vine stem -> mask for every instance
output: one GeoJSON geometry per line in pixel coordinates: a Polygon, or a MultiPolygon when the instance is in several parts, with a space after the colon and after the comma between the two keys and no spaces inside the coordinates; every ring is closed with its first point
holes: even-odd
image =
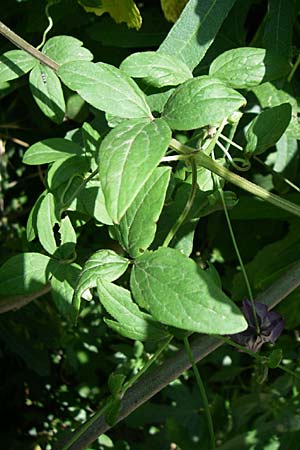
{"type": "Polygon", "coordinates": [[[131,388],[134,384],[149,368],[158,358],[166,349],[171,342],[173,338],[173,335],[170,335],[168,339],[163,343],[153,355],[146,363],[138,373],[136,374],[125,383],[123,389],[120,391],[122,392],[121,396],[123,397],[123,396],[129,388],[131,388]]]}
{"type": "MultiPolygon", "coordinates": [[[[269,192],[257,185],[234,173],[230,171],[226,168],[220,165],[202,152],[200,150],[195,158],[197,163],[207,169],[229,182],[242,189],[270,203],[299,217],[300,217],[300,206],[297,205],[274,194],[269,192]]],[[[180,153],[190,153],[195,150],[193,148],[181,143],[173,138],[169,146],[180,153]]]]}
{"type": "Polygon", "coordinates": [[[300,188],[291,181],[279,173],[277,172],[268,165],[258,157],[254,155],[254,159],[267,169],[269,172],[277,176],[278,177],[292,188],[298,192],[300,192],[300,188]]]}
{"type": "Polygon", "coordinates": [[[48,20],[48,25],[43,34],[42,41],[36,48],[38,50],[43,47],[44,43],[45,44],[48,32],[52,29],[53,25],[53,21],[52,18],[49,13],[49,9],[52,5],[52,3],[48,3],[45,8],[45,13],[48,20]]]}
{"type": "Polygon", "coordinates": [[[243,276],[246,286],[251,303],[256,329],[257,333],[259,333],[260,329],[257,317],[254,301],[253,295],[251,287],[245,267],[240,253],[234,233],[225,200],[223,191],[221,187],[218,182],[218,189],[223,206],[224,212],[226,218],[227,224],[233,245],[236,254],[240,265],[243,276]]]}
{"type": "Polygon", "coordinates": [[[292,79],[300,63],[300,54],[299,54],[295,63],[294,63],[290,73],[289,74],[286,81],[291,82],[292,79]]]}
{"type": "MultiPolygon", "coordinates": [[[[80,185],[74,192],[71,196],[66,203],[64,203],[61,209],[60,214],[68,207],[77,196],[79,193],[92,178],[98,174],[98,168],[97,168],[85,179],[84,179],[80,185]]],[[[71,178],[70,183],[71,185],[72,180],[71,178]]],[[[67,189],[69,186],[70,185],[67,185],[67,189]]],[[[65,194],[66,193],[62,194],[65,195],[65,194]]]]}
{"type": "Polygon", "coordinates": [[[194,374],[199,390],[203,405],[207,421],[210,438],[211,446],[211,450],[215,450],[215,437],[212,417],[210,411],[209,404],[204,385],[198,369],[187,337],[184,337],[184,345],[189,359],[193,370],[194,374]]]}
{"type": "Polygon", "coordinates": [[[182,212],[170,230],[165,239],[162,245],[163,247],[167,247],[179,229],[186,219],[192,207],[197,191],[197,168],[196,163],[194,158],[191,158],[190,160],[192,168],[192,184],[188,200],[182,212]]]}
{"type": "MultiPolygon", "coordinates": [[[[95,422],[100,416],[104,415],[109,408],[112,404],[115,398],[109,398],[104,406],[98,411],[77,430],[71,437],[68,441],[60,450],[69,450],[72,445],[78,441],[81,437],[95,422]]],[[[133,386],[136,382],[150,367],[158,358],[163,351],[167,348],[174,336],[170,335],[167,340],[163,343],[153,355],[146,363],[141,370],[124,384],[123,388],[120,393],[120,399],[124,396],[127,390],[133,386]]]]}
{"type": "Polygon", "coordinates": [[[59,64],[58,64],[50,58],[38,50],[26,41],[11,30],[2,22],[0,22],[0,33],[5,37],[17,47],[25,51],[45,65],[52,69],[56,71],[59,67],[59,64]]]}

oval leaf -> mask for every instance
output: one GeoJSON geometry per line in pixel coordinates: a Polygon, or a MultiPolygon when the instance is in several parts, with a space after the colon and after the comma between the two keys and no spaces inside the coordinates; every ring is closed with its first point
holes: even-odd
{"type": "Polygon", "coordinates": [[[51,138],[36,143],[29,147],[25,153],[23,159],[23,163],[30,165],[36,165],[48,163],[55,161],[62,158],[70,157],[76,155],[81,155],[82,151],[79,145],[69,140],[60,138],[51,138]]]}
{"type": "Polygon", "coordinates": [[[262,112],[256,117],[252,121],[246,132],[246,136],[247,144],[245,149],[246,153],[258,155],[274,145],[280,138],[290,123],[292,110],[290,103],[284,103],[282,104],[268,109],[262,112]]]}
{"type": "Polygon", "coordinates": [[[0,56],[0,84],[17,78],[25,74],[31,70],[37,63],[36,59],[23,50],[13,50],[6,52],[0,56]]]}
{"type": "Polygon", "coordinates": [[[150,109],[146,101],[146,97],[134,81],[123,72],[111,65],[103,63],[94,63],[86,61],[75,61],[61,65],[57,72],[65,85],[71,89],[76,91],[81,95],[83,99],[96,108],[114,115],[125,118],[152,117],[150,109]]]}
{"type": "Polygon", "coordinates": [[[72,156],[67,158],[60,158],[52,164],[47,173],[47,184],[49,189],[53,190],[62,184],[66,182],[72,177],[76,175],[81,175],[89,170],[89,162],[85,156],[72,156]]]}
{"type": "Polygon", "coordinates": [[[152,121],[142,120],[128,121],[121,124],[112,130],[101,143],[99,156],[100,164],[99,174],[108,212],[113,222],[118,223],[132,203],[140,190],[144,185],[164,155],[167,149],[171,139],[171,131],[166,122],[161,119],[156,119],[152,121]]]}
{"type": "Polygon", "coordinates": [[[66,109],[64,97],[60,80],[54,72],[53,70],[41,64],[39,64],[31,71],[29,79],[31,92],[38,106],[45,115],[55,123],[62,123],[64,118],[66,109]]]}
{"type": "Polygon", "coordinates": [[[214,77],[220,79],[233,88],[248,88],[256,86],[265,81],[271,81],[282,77],[288,73],[289,69],[289,63],[286,58],[272,51],[260,48],[241,47],[236,49],[228,50],[216,58],[212,63],[210,67],[209,74],[214,77]]]}
{"type": "Polygon", "coordinates": [[[79,40],[71,36],[61,35],[63,36],[55,36],[49,39],[45,44],[42,49],[43,53],[52,59],[60,65],[72,61],[84,60],[91,61],[93,57],[92,53],[86,48],[82,47],[83,43],[79,40]]]}
{"type": "Polygon", "coordinates": [[[37,253],[24,253],[12,257],[5,262],[0,268],[0,297],[5,296],[26,295],[34,293],[38,291],[47,283],[48,279],[47,267],[50,260],[50,257],[37,253]]]}
{"type": "Polygon", "coordinates": [[[129,291],[121,287],[102,279],[97,279],[97,291],[101,302],[106,310],[117,322],[110,320],[104,320],[108,325],[120,334],[131,339],[146,341],[159,341],[166,338],[167,334],[163,327],[158,323],[148,314],[141,312],[138,307],[133,301],[129,291]]]}
{"type": "Polygon", "coordinates": [[[212,278],[193,261],[174,249],[168,248],[161,248],[154,252],[148,252],[136,259],[131,277],[131,287],[135,299],[139,304],[146,305],[154,318],[165,324],[191,331],[215,334],[229,334],[244,331],[247,327],[247,323],[237,306],[217,287],[212,278]]]}
{"type": "Polygon", "coordinates": [[[115,226],[113,230],[117,238],[123,247],[132,257],[136,257],[145,251],[153,241],[157,227],[156,224],[162,210],[170,177],[170,168],[166,167],[161,167],[156,169],[140,191],[131,205],[128,209],[118,225],[115,226]]]}
{"type": "Polygon", "coordinates": [[[73,314],[72,300],[77,280],[80,273],[80,266],[76,264],[67,264],[53,263],[52,259],[51,270],[53,275],[51,281],[51,292],[53,300],[58,310],[62,316],[69,320],[73,314]]]}
{"type": "Polygon", "coordinates": [[[38,235],[40,242],[46,251],[51,254],[54,254],[57,249],[57,245],[55,240],[53,228],[58,221],[56,218],[55,209],[55,199],[52,193],[47,193],[45,197],[41,201],[37,214],[37,229],[38,235]]]}
{"type": "Polygon", "coordinates": [[[192,70],[198,65],[205,55],[208,49],[213,42],[224,20],[235,2],[235,0],[189,0],[181,15],[170,31],[166,38],[159,47],[158,52],[170,55],[174,55],[182,60],[192,70]]]}
{"type": "Polygon", "coordinates": [[[186,64],[179,60],[174,56],[166,55],[151,51],[143,52],[133,54],[126,58],[121,64],[120,69],[125,72],[130,76],[134,78],[143,78],[145,82],[153,86],[159,87],[168,86],[175,86],[193,77],[192,73],[186,64]]]}
{"type": "Polygon", "coordinates": [[[73,304],[77,312],[79,311],[81,296],[89,289],[96,287],[98,278],[104,279],[108,281],[113,281],[119,278],[126,270],[130,261],[111,250],[99,250],[88,259],[80,275],[74,294],[73,304]]]}
{"type": "Polygon", "coordinates": [[[219,125],[222,120],[226,118],[239,109],[242,105],[246,104],[245,98],[235,90],[226,86],[222,81],[206,76],[201,76],[187,81],[178,87],[170,97],[164,108],[162,117],[166,120],[172,129],[183,130],[194,129],[210,125],[219,125]]]}

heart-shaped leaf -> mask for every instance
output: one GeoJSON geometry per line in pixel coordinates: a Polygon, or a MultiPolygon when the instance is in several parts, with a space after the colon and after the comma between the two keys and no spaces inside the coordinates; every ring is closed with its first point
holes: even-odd
{"type": "Polygon", "coordinates": [[[240,332],[247,328],[247,323],[237,306],[227,297],[215,283],[213,278],[198,266],[194,261],[172,248],[161,248],[154,252],[146,252],[135,261],[131,276],[131,287],[135,300],[142,306],[147,308],[155,319],[165,324],[191,331],[213,334],[228,334],[240,332]]]}

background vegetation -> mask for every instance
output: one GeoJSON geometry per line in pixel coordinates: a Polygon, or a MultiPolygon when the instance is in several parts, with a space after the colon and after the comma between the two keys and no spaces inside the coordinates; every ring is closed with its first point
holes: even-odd
{"type": "MultiPolygon", "coordinates": [[[[109,393],[107,381],[112,372],[132,376],[143,366],[154,349],[152,342],[131,341],[117,334],[103,322],[103,309],[96,297],[82,305],[82,311],[76,327],[70,319],[63,292],[49,292],[18,310],[5,312],[0,317],[0,445],[7,450],[50,450],[68,431],[85,421],[109,393]]],[[[292,371],[288,373],[278,368],[271,369],[263,361],[224,345],[207,357],[199,364],[211,409],[219,450],[241,449],[262,450],[291,450],[297,448],[300,436],[299,363],[300,290],[296,289],[277,309],[285,319],[285,331],[275,345],[266,345],[261,354],[269,356],[272,350],[282,350],[282,365],[292,371]]],[[[27,241],[26,228],[29,212],[45,188],[47,165],[24,165],[22,159],[27,148],[40,140],[67,136],[87,122],[102,135],[108,132],[107,116],[84,102],[80,96],[65,87],[66,115],[62,121],[50,120],[39,108],[32,95],[27,76],[0,84],[0,148],[1,170],[0,213],[0,266],[12,256],[25,252],[43,252],[39,240],[27,241]]],[[[244,176],[267,190],[299,204],[299,195],[282,178],[289,178],[295,185],[300,185],[298,140],[300,133],[298,120],[299,74],[297,70],[300,50],[299,2],[291,0],[237,0],[201,63],[194,71],[195,75],[206,74],[212,61],[226,50],[242,47],[276,48],[289,59],[289,73],[270,84],[270,97],[279,91],[292,106],[293,128],[261,156],[262,162],[252,159],[252,167],[244,176]]],[[[68,35],[78,38],[94,56],[94,60],[118,66],[129,55],[138,51],[155,50],[165,38],[180,10],[174,2],[145,1],[140,3],[131,18],[125,17],[123,23],[100,10],[99,3],[62,0],[57,2],[1,0],[1,20],[33,46],[39,45],[48,23],[45,7],[54,24],[46,37],[68,35]]],[[[192,450],[209,449],[209,437],[203,408],[192,373],[186,371],[175,381],[92,445],[89,449],[146,450],[154,448],[192,450]]],[[[299,259],[299,219],[230,185],[230,192],[239,199],[230,212],[233,228],[254,294],[260,293],[299,259]]],[[[242,300],[247,294],[220,201],[197,221],[194,236],[186,229],[187,245],[192,245],[192,256],[202,267],[213,263],[227,295],[235,300],[242,300]]],[[[81,267],[98,249],[111,249],[122,254],[122,249],[109,233],[108,228],[97,221],[78,214],[75,219],[78,239],[76,263],[81,267]]],[[[247,108],[243,126],[247,125],[261,107],[271,106],[258,90],[247,91],[247,108]]],[[[1,54],[15,47],[2,36],[0,43],[1,54]]],[[[175,339],[166,352],[166,358],[182,345],[175,339]]],[[[183,142],[191,135],[179,131],[176,137],[183,142]]],[[[125,276],[121,283],[125,286],[128,281],[125,276]]],[[[237,140],[244,144],[242,133],[237,140]]]]}

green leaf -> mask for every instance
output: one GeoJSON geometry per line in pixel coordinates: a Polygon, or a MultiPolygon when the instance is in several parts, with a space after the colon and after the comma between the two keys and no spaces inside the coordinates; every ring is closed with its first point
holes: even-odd
{"type": "Polygon", "coordinates": [[[152,174],[138,194],[131,205],[128,209],[118,225],[114,227],[115,234],[120,243],[133,258],[144,252],[150,245],[154,238],[156,230],[156,224],[162,210],[170,177],[170,168],[166,167],[156,168],[152,174]]]}
{"type": "Polygon", "coordinates": [[[268,364],[269,368],[273,369],[277,368],[280,364],[283,357],[283,353],[282,349],[276,349],[271,352],[268,358],[268,364]]]}
{"type": "Polygon", "coordinates": [[[213,42],[222,24],[228,13],[234,4],[236,0],[190,0],[186,6],[178,20],[172,28],[166,38],[160,46],[157,52],[175,56],[182,60],[192,71],[204,57],[208,49],[213,42]]]}
{"type": "Polygon", "coordinates": [[[78,92],[87,102],[96,108],[114,115],[125,118],[133,118],[146,117],[151,118],[151,112],[144,94],[133,80],[120,70],[111,65],[103,63],[94,63],[86,61],[74,61],[69,63],[64,64],[58,69],[57,73],[67,87],[78,92]]]}
{"type": "Polygon", "coordinates": [[[154,252],[147,252],[135,260],[131,276],[131,286],[134,298],[139,304],[146,305],[153,317],[165,324],[190,331],[213,334],[221,334],[236,333],[244,330],[248,327],[246,322],[237,306],[216,286],[214,280],[193,261],[172,248],[161,248],[154,252]]]}
{"type": "Polygon", "coordinates": [[[55,36],[51,38],[47,41],[43,47],[42,52],[52,59],[60,65],[73,61],[83,60],[92,61],[93,57],[92,53],[86,48],[82,47],[83,43],[79,40],[73,37],[72,36],[61,36],[55,36]]]}
{"type": "Polygon", "coordinates": [[[27,239],[29,242],[33,240],[34,240],[37,235],[37,216],[40,205],[47,192],[48,191],[44,191],[38,198],[35,203],[31,210],[27,221],[26,230],[26,235],[27,239]]]}
{"type": "Polygon", "coordinates": [[[51,281],[51,292],[53,300],[58,310],[62,316],[69,320],[71,318],[73,311],[72,300],[76,284],[80,273],[81,267],[76,264],[61,264],[57,263],[56,267],[51,263],[51,270],[53,275],[51,281]]]}
{"type": "Polygon", "coordinates": [[[60,241],[59,254],[59,258],[65,259],[69,258],[74,255],[77,239],[76,234],[69,216],[66,215],[61,221],[59,233],[60,233],[60,241]]]}
{"type": "Polygon", "coordinates": [[[98,278],[104,279],[108,281],[113,281],[119,278],[126,270],[130,261],[122,257],[111,250],[99,250],[89,258],[85,264],[78,281],[74,295],[73,303],[76,311],[79,311],[81,296],[89,289],[96,287],[98,278]]]}
{"type": "MultiPolygon", "coordinates": [[[[274,152],[274,163],[273,170],[284,177],[292,181],[296,182],[298,173],[299,159],[298,143],[296,139],[290,136],[288,132],[285,132],[281,137],[276,144],[276,152],[274,152]]],[[[289,185],[283,181],[281,177],[273,177],[274,184],[277,190],[281,193],[286,193],[289,189],[289,185]]]]}
{"type": "Polygon", "coordinates": [[[101,144],[99,156],[100,166],[99,172],[100,180],[106,203],[107,210],[113,222],[118,223],[132,203],[140,190],[144,185],[164,155],[167,149],[171,139],[171,131],[166,122],[161,119],[156,119],[152,121],[144,120],[133,120],[124,122],[112,130],[104,139],[101,144]]]}
{"type": "Polygon", "coordinates": [[[175,88],[171,88],[166,91],[157,93],[151,94],[147,96],[147,101],[151,109],[151,111],[156,111],[154,112],[162,113],[163,110],[165,105],[169,98],[172,94],[174,92],[175,88]]]}
{"type": "Polygon", "coordinates": [[[245,152],[252,155],[256,154],[257,155],[262,153],[269,148],[276,144],[276,143],[285,131],[290,122],[292,109],[290,103],[285,103],[268,109],[262,112],[252,120],[246,132],[247,146],[246,144],[245,152]]]}
{"type": "Polygon", "coordinates": [[[107,211],[105,203],[104,195],[99,181],[92,180],[79,192],[78,199],[83,208],[84,212],[85,212],[99,222],[108,225],[112,225],[112,221],[107,211]]]}
{"type": "Polygon", "coordinates": [[[193,77],[192,73],[185,63],[174,56],[161,54],[153,51],[135,53],[127,57],[121,64],[120,69],[125,72],[130,76],[134,78],[143,78],[146,83],[156,87],[173,86],[177,85],[193,77]]]}
{"type": "Polygon", "coordinates": [[[280,55],[272,51],[260,48],[242,47],[235,49],[229,50],[223,53],[214,60],[210,67],[209,74],[214,77],[220,79],[232,88],[250,88],[261,84],[262,82],[275,80],[284,76],[289,72],[289,64],[287,58],[280,55]]]}
{"type": "Polygon", "coordinates": [[[126,379],[126,377],[124,374],[118,373],[111,373],[108,379],[108,386],[109,390],[113,396],[113,397],[117,397],[126,379]]]}
{"type": "Polygon", "coordinates": [[[246,104],[245,98],[236,91],[228,87],[220,80],[212,78],[208,76],[201,76],[188,81],[177,87],[167,102],[164,108],[162,117],[166,120],[172,129],[181,130],[187,130],[194,129],[210,125],[219,125],[221,121],[229,116],[234,112],[238,110],[241,106],[246,104]]]}
{"type": "Polygon", "coordinates": [[[50,190],[54,190],[62,184],[66,183],[69,179],[75,175],[81,175],[85,173],[89,170],[89,162],[85,156],[72,156],[70,157],[57,159],[51,166],[48,171],[47,176],[47,184],[50,190]]]}
{"type": "Polygon", "coordinates": [[[25,153],[23,159],[23,163],[30,165],[37,165],[41,164],[50,163],[59,159],[69,157],[76,155],[81,155],[82,151],[79,145],[69,140],[60,138],[51,138],[38,142],[29,147],[25,153]]]}
{"type": "Polygon", "coordinates": [[[102,279],[97,279],[97,291],[102,304],[106,310],[117,322],[110,320],[105,320],[108,326],[109,326],[123,336],[132,339],[144,341],[158,341],[166,338],[167,334],[160,324],[158,323],[148,314],[141,312],[138,307],[133,301],[129,291],[121,287],[102,279]]]}
{"type": "Polygon", "coordinates": [[[42,64],[39,64],[34,67],[30,74],[29,80],[30,82],[30,88],[33,96],[38,106],[45,115],[54,122],[58,124],[62,123],[64,118],[66,109],[64,97],[60,80],[59,79],[53,70],[42,64]]]}
{"type": "Polygon", "coordinates": [[[105,412],[105,420],[111,427],[114,426],[119,416],[121,406],[121,402],[120,398],[114,398],[112,402],[110,402],[109,407],[105,412]]]}
{"type": "Polygon", "coordinates": [[[291,52],[292,42],[293,23],[297,15],[294,9],[294,0],[270,0],[268,7],[268,12],[265,25],[263,40],[264,47],[274,50],[286,57],[290,56],[291,52]]]}
{"type": "MultiPolygon", "coordinates": [[[[259,251],[251,262],[246,265],[246,269],[250,284],[255,294],[263,291],[269,287],[273,282],[279,279],[281,275],[289,270],[299,259],[300,250],[299,229],[299,222],[295,221],[283,239],[269,244],[265,246],[259,251]]],[[[233,297],[235,299],[244,298],[247,294],[247,289],[243,280],[243,275],[239,272],[233,279],[232,287],[233,297]]],[[[269,212],[267,218],[272,217],[269,212]]],[[[276,216],[274,213],[274,217],[276,220],[276,216]]]]}
{"type": "Polygon", "coordinates": [[[55,240],[53,228],[56,223],[58,223],[55,212],[55,199],[52,193],[47,193],[45,197],[41,201],[37,214],[37,229],[38,235],[40,242],[46,251],[50,254],[54,254],[57,249],[57,245],[55,240]]]}
{"type": "Polygon", "coordinates": [[[6,52],[0,56],[0,84],[17,78],[25,74],[31,70],[37,63],[36,59],[23,50],[12,50],[6,52]]]}
{"type": "Polygon", "coordinates": [[[129,28],[135,28],[138,30],[141,26],[142,22],[142,18],[140,12],[138,8],[133,0],[122,0],[121,2],[117,0],[102,0],[95,5],[91,5],[91,3],[87,0],[78,0],[79,4],[81,4],[85,10],[85,11],[94,13],[98,16],[100,16],[106,12],[108,12],[113,19],[118,23],[125,22],[129,28]]]}
{"type": "Polygon", "coordinates": [[[47,283],[49,276],[47,268],[50,258],[47,256],[37,253],[24,253],[12,257],[5,262],[0,268],[0,296],[2,297],[6,296],[25,295],[31,294],[37,292],[47,283]]]}
{"type": "Polygon", "coordinates": [[[267,82],[252,89],[257,98],[262,108],[270,108],[285,103],[290,103],[292,107],[292,118],[288,127],[287,131],[291,137],[294,137],[295,139],[299,139],[299,124],[297,116],[298,112],[298,106],[296,98],[283,89],[286,88],[280,89],[272,83],[267,82]]]}

